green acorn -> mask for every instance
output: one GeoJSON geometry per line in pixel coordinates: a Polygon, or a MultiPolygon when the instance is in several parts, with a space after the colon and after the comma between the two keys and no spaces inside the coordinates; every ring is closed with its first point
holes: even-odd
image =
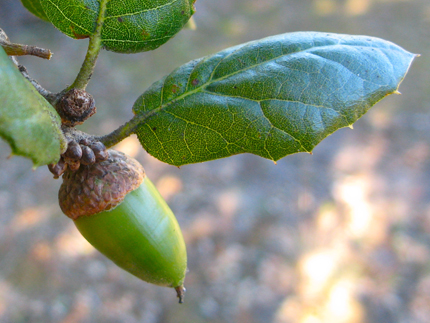
{"type": "Polygon", "coordinates": [[[107,160],[88,166],[84,165],[74,172],[67,169],[63,176],[63,182],[60,188],[59,195],[60,206],[63,212],[74,221],[75,225],[89,243],[120,267],[147,282],[163,286],[175,288],[181,304],[186,290],[183,285],[187,263],[186,246],[178,223],[174,215],[151,181],[147,177],[142,166],[134,159],[122,153],[109,149],[107,160]]]}

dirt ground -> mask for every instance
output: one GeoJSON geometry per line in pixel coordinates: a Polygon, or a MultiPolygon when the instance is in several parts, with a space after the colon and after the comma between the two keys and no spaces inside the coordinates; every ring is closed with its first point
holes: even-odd
{"type": "MultiPolygon", "coordinates": [[[[341,129],[317,146],[313,153],[288,156],[276,163],[251,155],[240,155],[220,160],[177,168],[162,163],[147,154],[134,136],[120,143],[117,148],[137,158],[176,214],[187,242],[189,271],[186,280],[187,293],[184,305],[178,305],[173,290],[147,284],[118,268],[92,248],[79,234],[71,221],[62,214],[56,201],[61,180],[54,180],[45,166],[32,171],[30,162],[20,157],[7,158],[11,152],[5,141],[0,141],[0,323],[90,323],[225,323],[430,323],[430,3],[426,0],[197,0],[196,30],[183,30],[166,45],[152,52],[130,55],[102,52],[88,90],[96,99],[98,113],[80,129],[96,134],[106,134],[130,118],[132,103],[150,84],[185,62],[242,42],[291,31],[308,30],[371,35],[392,41],[412,52],[420,54],[400,88],[403,94],[390,96],[379,103],[350,129],[341,129]]],[[[0,0],[0,25],[12,41],[49,48],[55,53],[50,62],[29,56],[21,59],[31,75],[51,91],[59,91],[72,82],[85,55],[87,40],[72,40],[25,11],[18,0],[0,0]]]]}

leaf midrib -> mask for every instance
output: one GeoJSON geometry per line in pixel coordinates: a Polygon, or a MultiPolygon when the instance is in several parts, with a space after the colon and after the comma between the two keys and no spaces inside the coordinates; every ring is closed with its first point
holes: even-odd
{"type": "MultiPolygon", "coordinates": [[[[344,44],[340,45],[339,42],[328,46],[327,45],[319,46],[315,46],[302,50],[295,51],[287,54],[276,56],[268,60],[250,65],[245,68],[237,70],[234,72],[216,79],[212,79],[212,78],[220,64],[238,51],[242,50],[244,46],[239,47],[234,51],[223,57],[213,70],[208,81],[192,90],[191,91],[185,90],[184,93],[167,102],[161,104],[157,107],[147,111],[142,114],[136,114],[134,118],[136,122],[143,122],[169,106],[174,104],[179,101],[184,99],[197,93],[204,92],[214,95],[224,96],[221,94],[209,91],[205,91],[204,88],[216,82],[224,80],[237,74],[275,60],[286,55],[292,55],[298,53],[309,51],[316,48],[321,48],[335,46],[346,46],[355,48],[356,46],[348,44],[344,44]]],[[[238,96],[224,95],[228,97],[236,97],[256,102],[261,102],[265,100],[276,100],[290,102],[298,102],[307,105],[312,105],[305,102],[283,100],[275,98],[261,100],[257,100],[238,96]]],[[[330,107],[322,106],[322,108],[333,110],[344,118],[348,124],[350,124],[344,115],[330,107]]],[[[187,90],[190,83],[190,77],[193,72],[199,65],[197,64],[190,73],[190,75],[187,80],[187,90]]],[[[163,102],[163,98],[162,94],[164,89],[165,84],[164,81],[161,90],[161,102],[163,102]]],[[[366,46],[362,43],[360,47],[371,47],[381,51],[380,49],[372,46],[366,46]]],[[[342,64],[340,65],[352,74],[356,75],[342,64]]],[[[320,56],[318,56],[323,59],[328,60],[330,59],[320,56]]],[[[341,63],[331,60],[329,61],[339,64],[341,63]]],[[[251,45],[249,44],[245,46],[251,45]]]]}

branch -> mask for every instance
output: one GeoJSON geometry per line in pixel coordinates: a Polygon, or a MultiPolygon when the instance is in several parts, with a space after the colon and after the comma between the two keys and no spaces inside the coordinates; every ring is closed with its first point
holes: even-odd
{"type": "Polygon", "coordinates": [[[48,49],[44,49],[36,46],[18,44],[14,43],[11,43],[7,41],[0,39],[0,45],[2,46],[8,56],[19,56],[30,55],[35,56],[49,60],[52,56],[52,52],[48,49]]]}
{"type": "Polygon", "coordinates": [[[64,92],[64,91],[57,93],[53,93],[47,90],[34,79],[30,77],[27,70],[25,66],[21,65],[18,65],[18,68],[21,73],[36,89],[49,103],[55,107],[56,102],[63,96],[64,92]]]}
{"type": "Polygon", "coordinates": [[[12,56],[16,56],[31,55],[39,57],[46,59],[50,59],[52,57],[52,53],[50,50],[41,48],[35,46],[18,44],[10,42],[8,37],[6,33],[0,27],[0,44],[5,51],[7,55],[12,56]]]}

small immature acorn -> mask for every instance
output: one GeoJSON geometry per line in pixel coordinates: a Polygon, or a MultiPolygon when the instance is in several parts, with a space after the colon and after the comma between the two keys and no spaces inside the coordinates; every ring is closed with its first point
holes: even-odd
{"type": "MultiPolygon", "coordinates": [[[[57,179],[64,173],[67,168],[72,171],[77,171],[81,165],[90,165],[104,161],[108,159],[108,153],[106,147],[102,142],[88,138],[83,138],[79,139],[79,143],[75,138],[69,138],[69,139],[66,151],[62,154],[58,163],[48,165],[49,170],[53,174],[55,179],[57,179]]],[[[73,128],[67,127],[69,130],[73,128]]]]}
{"type": "MultiPolygon", "coordinates": [[[[68,158],[69,157],[63,157],[64,161],[68,166],[68,168],[67,169],[74,172],[78,170],[80,167],[80,160],[68,158]]],[[[64,171],[66,171],[65,169],[64,171]]]]}
{"type": "Polygon", "coordinates": [[[181,304],[186,290],[183,285],[187,264],[186,246],[178,223],[174,215],[151,181],[147,177],[142,166],[134,159],[122,153],[109,149],[107,160],[88,166],[83,165],[76,171],[66,170],[63,176],[63,181],[59,193],[59,200],[62,211],[73,220],[76,226],[83,236],[97,249],[120,267],[145,281],[153,284],[175,288],[181,304]]]}
{"type": "Polygon", "coordinates": [[[84,145],[80,145],[82,151],[82,155],[80,160],[81,164],[86,165],[91,165],[95,163],[96,161],[96,157],[94,151],[89,147],[84,145]]]}
{"type": "Polygon", "coordinates": [[[108,157],[107,151],[106,148],[102,142],[98,141],[92,143],[88,146],[91,148],[95,155],[97,161],[102,161],[107,159],[108,157]]]}
{"type": "Polygon", "coordinates": [[[60,158],[59,162],[56,164],[50,164],[49,163],[48,168],[53,175],[54,173],[54,178],[57,179],[64,173],[67,168],[67,165],[69,165],[65,162],[64,158],[60,158]]]}
{"type": "Polygon", "coordinates": [[[72,89],[65,93],[56,105],[56,109],[62,120],[62,123],[67,126],[73,127],[82,123],[96,112],[95,101],[93,97],[89,93],[84,90],[72,89]]]}
{"type": "Polygon", "coordinates": [[[64,154],[64,157],[69,158],[75,160],[77,160],[81,159],[83,152],[81,146],[75,141],[72,140],[68,142],[68,144],[67,149],[64,154]]]}

